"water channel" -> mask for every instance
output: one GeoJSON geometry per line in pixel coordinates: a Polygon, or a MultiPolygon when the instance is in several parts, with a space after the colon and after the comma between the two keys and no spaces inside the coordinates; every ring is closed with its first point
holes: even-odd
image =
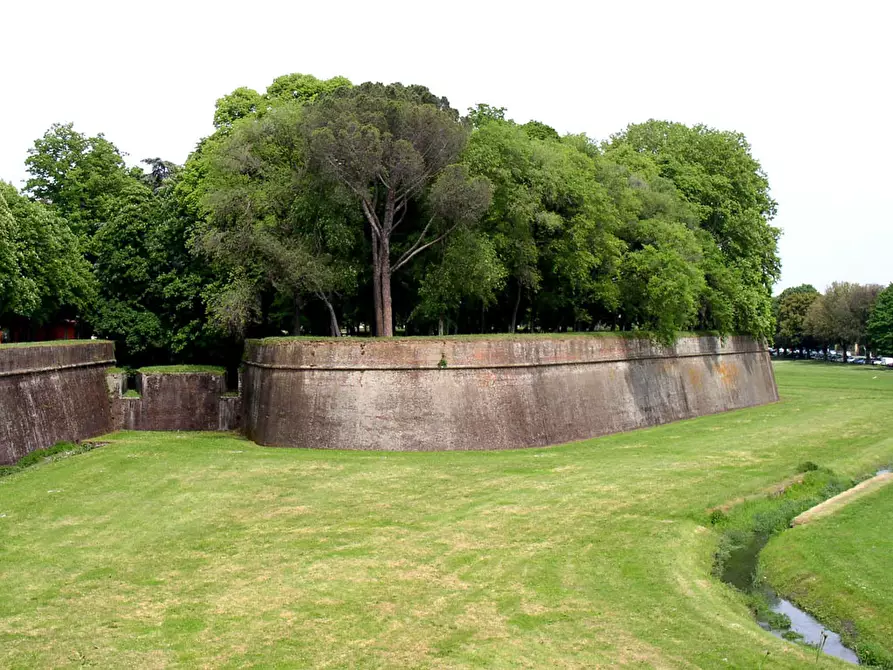
{"type": "MultiPolygon", "coordinates": [[[[770,604],[771,611],[788,617],[790,621],[790,630],[800,635],[804,643],[821,648],[825,654],[859,665],[858,657],[855,652],[844,645],[838,633],[830,630],[810,615],[789,601],[778,597],[774,592],[769,591],[764,593],[770,604]]],[[[746,593],[752,593],[761,587],[755,583],[757,565],[760,552],[769,540],[769,534],[754,534],[751,542],[732,551],[725,563],[721,580],[746,593]]],[[[773,629],[767,622],[758,622],[762,627],[777,637],[784,639],[785,630],[773,629]]],[[[892,472],[889,468],[877,470],[875,476],[892,472]]]]}

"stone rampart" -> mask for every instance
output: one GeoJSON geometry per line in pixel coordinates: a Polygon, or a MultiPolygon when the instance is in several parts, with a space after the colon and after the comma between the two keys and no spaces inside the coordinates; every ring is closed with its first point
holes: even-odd
{"type": "Polygon", "coordinates": [[[63,344],[52,342],[24,346],[12,345],[0,346],[0,464],[11,464],[31,451],[51,446],[57,442],[80,440],[110,432],[113,428],[106,382],[106,370],[114,364],[114,343],[102,341],[69,341],[63,344]]]}
{"type": "Polygon", "coordinates": [[[483,338],[400,338],[389,340],[262,340],[247,343],[243,392],[243,426],[248,437],[260,444],[295,447],[406,451],[505,449],[556,444],[776,401],[779,397],[766,347],[750,338],[683,337],[669,348],[645,339],[598,335],[489,337],[483,338]]]}
{"type": "Polygon", "coordinates": [[[189,431],[218,430],[233,430],[238,428],[240,415],[240,397],[227,394],[226,380],[223,372],[171,372],[161,371],[137,373],[137,397],[127,397],[123,394],[124,384],[113,375],[109,375],[108,387],[112,395],[112,410],[116,429],[156,431],[182,430],[189,431]]]}

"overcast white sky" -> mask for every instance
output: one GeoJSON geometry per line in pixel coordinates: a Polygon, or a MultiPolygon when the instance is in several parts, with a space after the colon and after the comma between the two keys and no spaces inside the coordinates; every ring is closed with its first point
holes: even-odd
{"type": "Polygon", "coordinates": [[[584,132],[600,140],[632,123],[657,118],[743,131],[768,175],[779,207],[783,277],[777,289],[809,281],[821,289],[834,280],[886,283],[893,281],[893,91],[893,3],[887,2],[577,2],[313,2],[128,2],[7,0],[3,3],[0,54],[4,100],[0,108],[0,178],[22,186],[27,148],[54,122],[73,122],[82,133],[105,133],[133,162],[151,155],[182,163],[199,138],[210,133],[215,99],[241,85],[263,90],[276,76],[297,71],[327,78],[341,73],[357,83],[367,80],[424,84],[462,111],[479,101],[508,108],[508,115],[521,123],[536,118],[563,132],[584,132]]]}

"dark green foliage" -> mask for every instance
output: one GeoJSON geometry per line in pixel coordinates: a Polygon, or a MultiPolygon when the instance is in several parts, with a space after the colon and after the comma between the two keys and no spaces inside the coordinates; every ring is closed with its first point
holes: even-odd
{"type": "Polygon", "coordinates": [[[366,83],[355,87],[341,76],[324,81],[303,73],[277,77],[263,93],[242,87],[217,100],[213,135],[200,141],[184,167],[150,157],[144,171],[126,167],[118,149],[101,135],[87,137],[68,125],[53,125],[29,153],[27,192],[41,204],[17,196],[16,203],[54,239],[73,238],[63,265],[71,269],[67,284],[51,263],[25,263],[15,211],[0,216],[0,320],[15,314],[34,321],[74,317],[84,331],[115,339],[119,360],[128,364],[236,361],[242,337],[293,334],[433,334],[595,331],[646,332],[669,344],[683,331],[745,332],[762,338],[774,332],[775,307],[786,341],[803,341],[804,305],[773,304],[768,291],[778,275],[777,230],[770,225],[776,206],[763,173],[741,134],[659,121],[633,125],[601,145],[584,135],[564,135],[539,120],[520,125],[506,119],[505,109],[480,103],[464,117],[425,87],[366,83]]]}
{"type": "Polygon", "coordinates": [[[19,194],[11,185],[0,182],[0,320],[25,319],[38,326],[61,318],[75,318],[86,311],[94,298],[96,287],[90,272],[89,264],[82,255],[83,246],[64,220],[51,209],[19,194]]]}
{"type": "Polygon", "coordinates": [[[859,343],[866,345],[870,339],[868,331],[869,319],[882,287],[878,285],[864,285],[847,282],[833,282],[824,293],[813,300],[809,306],[805,320],[807,333],[815,340],[826,346],[833,344],[839,344],[845,352],[849,346],[859,343]]]}
{"type": "Polygon", "coordinates": [[[867,332],[870,343],[877,353],[884,356],[893,356],[893,283],[879,293],[867,325],[867,332]]]}
{"type": "Polygon", "coordinates": [[[811,461],[805,461],[799,465],[797,471],[800,473],[802,473],[819,470],[819,466],[815,463],[811,461]]]}
{"type": "Polygon", "coordinates": [[[893,670],[893,654],[879,644],[871,641],[857,641],[854,645],[857,654],[862,665],[885,670],[893,670]]]}
{"type": "Polygon", "coordinates": [[[813,286],[805,284],[800,286],[786,289],[775,299],[776,317],[775,346],[790,349],[813,348],[821,343],[810,333],[807,317],[810,308],[820,294],[813,286]]]}
{"type": "Polygon", "coordinates": [[[191,241],[196,223],[178,200],[176,189],[180,175],[176,167],[157,170],[157,162],[149,179],[130,181],[113,217],[95,233],[90,246],[94,260],[94,273],[99,285],[99,298],[88,319],[98,334],[116,340],[118,360],[124,362],[172,362],[202,360],[219,361],[226,360],[227,339],[208,321],[202,294],[214,279],[212,268],[191,252],[191,241]]]}

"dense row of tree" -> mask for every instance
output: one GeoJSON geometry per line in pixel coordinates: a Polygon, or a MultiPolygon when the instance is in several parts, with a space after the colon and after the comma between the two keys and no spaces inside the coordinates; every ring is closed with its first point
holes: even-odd
{"type": "Polygon", "coordinates": [[[823,350],[827,356],[829,348],[840,346],[846,358],[846,349],[858,344],[864,351],[883,356],[893,356],[893,284],[885,288],[876,284],[863,285],[845,282],[831,283],[823,295],[809,284],[786,289],[774,300],[777,317],[774,342],[777,347],[802,353],[811,350],[823,350]]]}
{"type": "Polygon", "coordinates": [[[290,333],[430,333],[642,329],[668,341],[683,329],[773,335],[772,286],[778,277],[777,230],[769,224],[776,211],[766,178],[741,134],[659,121],[636,124],[599,144],[582,135],[561,136],[544,123],[512,123],[502,109],[480,104],[463,116],[422,86],[352,84],[342,77],[323,81],[306,74],[276,78],[264,94],[241,88],[217,101],[213,134],[200,142],[183,167],[156,158],[144,161],[145,169],[127,168],[118,149],[103,136],[86,137],[69,125],[55,125],[35,143],[26,162],[30,177],[22,194],[5,184],[0,195],[0,325],[21,318],[33,324],[74,316],[93,333],[117,340],[122,361],[230,360],[244,336],[290,333]]]}

